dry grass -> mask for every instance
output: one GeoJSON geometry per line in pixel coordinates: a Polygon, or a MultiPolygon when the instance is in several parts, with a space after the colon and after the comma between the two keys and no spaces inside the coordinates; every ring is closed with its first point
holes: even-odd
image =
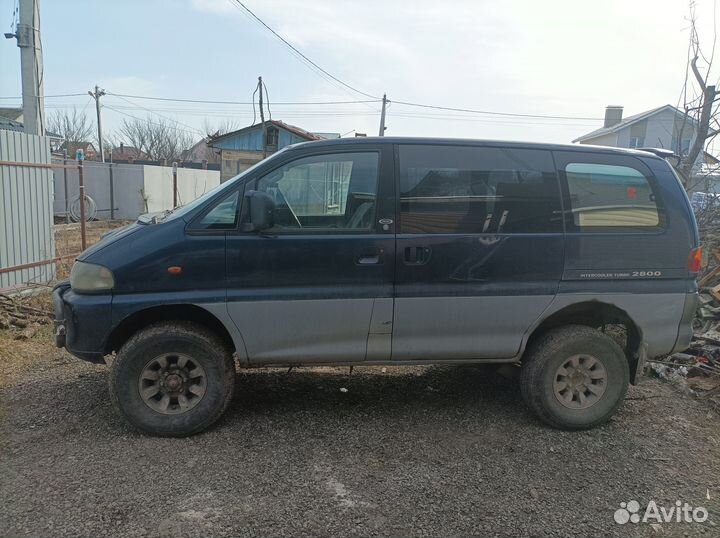
{"type": "MultiPolygon", "coordinates": [[[[26,329],[21,330],[9,329],[0,331],[0,388],[12,385],[24,377],[28,370],[38,367],[38,363],[56,360],[65,353],[54,345],[53,334],[53,327],[51,323],[35,326],[32,333],[26,329]]],[[[42,295],[49,299],[49,294],[42,295]]]]}
{"type": "MultiPolygon", "coordinates": [[[[56,255],[60,257],[78,254],[82,251],[81,240],[81,229],[79,223],[55,225],[56,255]]],[[[129,224],[132,221],[126,221],[116,220],[108,221],[95,221],[87,223],[86,228],[86,242],[88,247],[99,241],[103,234],[116,228],[129,224]]],[[[67,278],[74,259],[67,259],[57,265],[58,281],[67,278]]]]}
{"type": "MultiPolygon", "coordinates": [[[[0,306],[0,328],[0,343],[0,387],[7,386],[17,382],[28,369],[37,367],[38,363],[61,360],[65,353],[54,346],[52,318],[49,314],[46,322],[41,317],[35,318],[25,327],[17,327],[1,322],[6,319],[0,306]]],[[[62,224],[55,226],[56,246],[57,257],[77,254],[82,250],[79,224],[62,224]]],[[[14,303],[27,306],[52,314],[52,302],[50,292],[52,283],[38,287],[36,293],[23,295],[18,293],[12,297],[14,303]]],[[[87,246],[97,243],[104,233],[129,223],[125,221],[95,221],[87,224],[87,246]]],[[[57,264],[57,280],[67,279],[74,259],[69,259],[57,264]]]]}

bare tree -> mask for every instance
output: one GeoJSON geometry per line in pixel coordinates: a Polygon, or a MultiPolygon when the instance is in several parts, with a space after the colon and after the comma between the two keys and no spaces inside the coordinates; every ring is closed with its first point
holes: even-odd
{"type": "Polygon", "coordinates": [[[182,152],[192,144],[192,138],[188,131],[178,127],[174,122],[161,118],[149,117],[145,120],[140,119],[124,120],[119,130],[119,134],[131,145],[147,155],[150,160],[161,160],[165,159],[169,162],[181,160],[182,152]]]}
{"type": "Polygon", "coordinates": [[[208,138],[214,138],[232,132],[241,128],[241,124],[238,120],[227,118],[227,119],[214,123],[205,118],[201,130],[206,134],[208,138]]]}
{"type": "Polygon", "coordinates": [[[718,104],[720,93],[716,89],[716,84],[710,83],[716,44],[716,35],[714,35],[711,45],[703,47],[701,43],[697,27],[697,18],[694,1],[690,1],[689,7],[690,37],[688,51],[688,57],[683,94],[685,113],[677,138],[678,142],[678,153],[682,153],[682,133],[687,128],[692,128],[687,124],[694,123],[696,131],[695,136],[687,152],[682,156],[677,168],[683,177],[686,187],[692,188],[691,181],[696,161],[708,144],[720,131],[720,123],[718,119],[720,108],[718,104]]]}
{"type": "Polygon", "coordinates": [[[51,132],[59,135],[69,144],[77,144],[82,142],[86,142],[92,139],[95,130],[94,125],[84,112],[73,109],[57,110],[51,115],[48,121],[47,130],[51,132]]]}

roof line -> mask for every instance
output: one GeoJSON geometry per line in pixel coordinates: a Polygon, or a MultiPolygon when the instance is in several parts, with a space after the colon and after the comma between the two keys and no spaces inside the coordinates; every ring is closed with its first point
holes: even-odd
{"type": "MultiPolygon", "coordinates": [[[[267,125],[273,125],[310,141],[321,139],[308,131],[305,131],[298,127],[287,124],[279,120],[269,120],[269,119],[264,122],[267,125]]],[[[228,137],[243,133],[253,128],[262,127],[263,123],[259,123],[241,128],[210,139],[209,143],[213,143],[228,137]]]]}
{"type": "MultiPolygon", "coordinates": [[[[669,108],[678,115],[684,115],[683,111],[672,105],[667,104],[661,106],[629,117],[609,127],[602,127],[572,140],[572,143],[581,142],[594,139],[604,135],[611,134],[630,126],[653,115],[669,108]]],[[[689,117],[691,122],[696,123],[696,122],[693,118],[689,117]]]]}

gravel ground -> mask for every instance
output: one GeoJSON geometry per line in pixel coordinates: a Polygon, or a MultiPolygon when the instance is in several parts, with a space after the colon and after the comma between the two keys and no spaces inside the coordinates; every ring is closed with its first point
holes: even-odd
{"type": "Polygon", "coordinates": [[[631,390],[624,408],[610,424],[588,432],[570,433],[551,430],[534,419],[522,405],[516,382],[499,382],[494,370],[470,367],[358,368],[350,375],[346,369],[246,371],[238,374],[236,396],[226,416],[210,431],[188,439],[158,439],[133,432],[118,417],[108,402],[105,367],[86,364],[49,347],[0,382],[0,536],[76,537],[121,536],[178,537],[256,536],[657,536],[720,536],[720,415],[666,384],[651,379],[631,390]],[[709,509],[710,517],[706,523],[671,523],[654,530],[649,524],[616,524],[612,513],[632,499],[670,507],[678,499],[709,509]]]}

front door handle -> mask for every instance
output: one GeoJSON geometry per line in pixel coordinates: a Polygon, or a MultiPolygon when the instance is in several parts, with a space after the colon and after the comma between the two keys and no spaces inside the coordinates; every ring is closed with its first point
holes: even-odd
{"type": "Polygon", "coordinates": [[[406,247],[404,251],[404,263],[407,265],[424,265],[430,260],[431,252],[431,248],[426,246],[414,246],[410,247],[406,247]]]}
{"type": "Polygon", "coordinates": [[[384,253],[384,249],[378,249],[380,250],[366,252],[359,255],[355,258],[356,265],[364,266],[373,265],[381,265],[383,262],[382,256],[384,253]]]}
{"type": "Polygon", "coordinates": [[[381,263],[380,256],[378,255],[368,255],[364,256],[359,256],[355,262],[359,265],[376,265],[381,263]]]}

